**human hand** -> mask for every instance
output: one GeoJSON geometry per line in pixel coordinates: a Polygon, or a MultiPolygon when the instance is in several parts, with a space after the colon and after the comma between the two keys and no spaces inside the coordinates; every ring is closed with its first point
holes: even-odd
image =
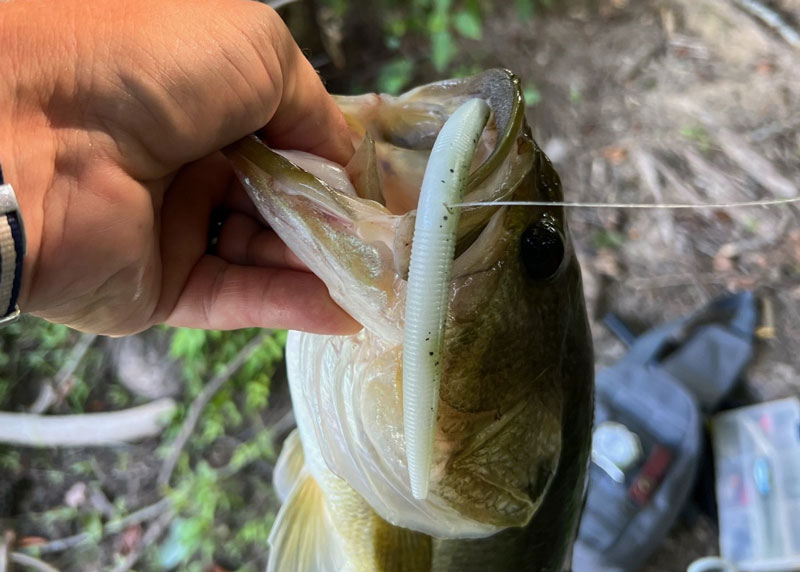
{"type": "Polygon", "coordinates": [[[25,259],[19,303],[21,310],[83,330],[114,335],[134,333],[157,323],[204,328],[281,327],[331,333],[352,333],[360,327],[331,300],[322,282],[307,271],[270,229],[266,228],[218,149],[264,126],[265,137],[274,147],[301,149],[344,163],[352,151],[342,115],[273,9],[249,0],[61,0],[0,3],[0,158],[6,179],[15,187],[27,233],[28,253],[25,259]],[[216,255],[205,254],[210,216],[217,206],[231,211],[221,231],[216,255]]]}

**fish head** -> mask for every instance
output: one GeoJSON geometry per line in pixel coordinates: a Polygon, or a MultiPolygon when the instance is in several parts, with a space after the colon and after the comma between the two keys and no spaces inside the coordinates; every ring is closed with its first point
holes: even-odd
{"type": "MultiPolygon", "coordinates": [[[[357,150],[347,167],[302,153],[273,151],[254,138],[245,139],[226,150],[235,169],[263,216],[300,259],[325,282],[333,298],[365,328],[345,341],[321,335],[306,343],[308,363],[315,348],[336,347],[320,364],[341,358],[364,363],[334,367],[348,382],[332,379],[333,391],[293,391],[293,399],[330,400],[309,405],[305,433],[315,435],[328,468],[356,488],[385,520],[440,537],[486,536],[509,527],[526,526],[536,514],[565,463],[586,468],[591,420],[592,358],[578,266],[562,206],[505,206],[491,204],[500,201],[561,202],[561,183],[552,165],[535,143],[524,118],[524,103],[518,78],[506,70],[490,70],[476,76],[422,86],[397,97],[372,94],[338,98],[357,150]],[[441,379],[429,497],[423,500],[412,498],[406,474],[402,419],[402,345],[408,269],[419,190],[434,141],[446,120],[465,100],[477,97],[487,100],[492,112],[477,147],[463,201],[482,205],[461,208],[445,328],[441,379]],[[341,394],[350,391],[353,401],[340,407],[341,394]]],[[[308,384],[326,384],[323,364],[308,384]]],[[[575,482],[570,494],[581,495],[582,483],[575,482]]]]}

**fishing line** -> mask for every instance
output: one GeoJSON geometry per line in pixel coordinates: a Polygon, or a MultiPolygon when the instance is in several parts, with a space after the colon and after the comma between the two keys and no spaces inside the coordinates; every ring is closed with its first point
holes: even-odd
{"type": "Polygon", "coordinates": [[[580,208],[604,208],[609,209],[613,208],[636,209],[710,209],[733,208],[762,207],[800,203],[800,197],[773,199],[724,203],[703,203],[699,204],[685,203],[618,203],[576,202],[523,201],[484,201],[451,203],[447,208],[485,207],[502,206],[530,206],[580,208]]]}

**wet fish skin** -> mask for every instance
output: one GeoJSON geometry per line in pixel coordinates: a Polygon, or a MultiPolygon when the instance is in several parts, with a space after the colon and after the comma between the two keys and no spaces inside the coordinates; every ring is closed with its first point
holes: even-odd
{"type": "MultiPolygon", "coordinates": [[[[593,403],[593,361],[578,264],[574,254],[570,254],[562,275],[549,284],[531,288],[521,296],[539,299],[538,308],[532,305],[519,312],[516,332],[528,331],[539,340],[535,343],[520,343],[516,349],[520,355],[533,357],[532,362],[542,360],[551,362],[552,390],[560,394],[560,413],[557,425],[560,443],[557,465],[538,506],[529,523],[522,527],[510,527],[492,536],[479,539],[451,540],[434,540],[432,570],[505,570],[560,571],[573,541],[582,505],[590,450],[593,403]],[[555,329],[547,324],[560,324],[555,329]]],[[[557,176],[545,156],[537,152],[538,171],[555,180],[557,176]]],[[[516,330],[510,323],[505,331],[510,335],[516,330]]],[[[532,430],[527,439],[535,439],[536,432],[532,430]]],[[[507,291],[512,292],[514,287],[509,284],[507,291]]],[[[500,352],[497,341],[494,345],[500,352]]]]}
{"type": "MultiPolygon", "coordinates": [[[[404,278],[396,263],[405,241],[398,241],[408,214],[398,207],[387,189],[336,191],[251,141],[228,150],[234,166],[263,214],[300,258],[325,281],[335,299],[366,326],[356,336],[336,337],[292,333],[287,350],[291,389],[302,445],[281,455],[304,455],[288,482],[297,488],[319,486],[318,506],[311,510],[289,492],[273,537],[273,552],[318,551],[315,570],[561,570],[577,526],[588,463],[592,409],[592,354],[578,266],[562,208],[494,207],[464,212],[459,230],[460,246],[455,263],[447,324],[431,493],[426,501],[411,500],[404,468],[400,372],[404,278]],[[563,238],[565,260],[550,278],[532,277],[521,239],[528,228],[545,223],[563,238]],[[327,524],[318,530],[335,532],[299,547],[291,532],[300,508],[327,524]]],[[[495,69],[470,80],[453,80],[420,88],[395,101],[372,95],[340,100],[356,139],[369,132],[378,156],[360,160],[383,170],[361,178],[369,186],[386,179],[387,169],[415,181],[418,160],[406,161],[402,152],[381,156],[381,144],[407,149],[415,156],[429,148],[431,136],[461,99],[477,92],[494,101],[495,133],[488,133],[469,193],[487,199],[560,201],[562,187],[553,167],[535,143],[521,115],[519,82],[511,73],[495,69]]]]}

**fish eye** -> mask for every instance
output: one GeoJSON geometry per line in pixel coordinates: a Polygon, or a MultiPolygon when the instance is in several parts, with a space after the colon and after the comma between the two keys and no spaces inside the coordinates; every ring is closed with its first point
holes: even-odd
{"type": "Polygon", "coordinates": [[[555,275],[561,266],[565,253],[565,247],[563,237],[553,220],[548,217],[544,217],[531,225],[522,233],[520,245],[520,255],[527,275],[534,280],[546,280],[555,275]]]}

